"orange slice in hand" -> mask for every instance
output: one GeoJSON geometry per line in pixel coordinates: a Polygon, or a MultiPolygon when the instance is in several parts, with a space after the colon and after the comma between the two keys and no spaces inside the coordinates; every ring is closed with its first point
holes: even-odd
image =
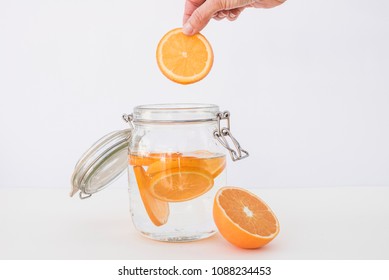
{"type": "Polygon", "coordinates": [[[183,35],[181,28],[177,28],[168,32],[160,41],[157,48],[156,56],[158,65],[161,71],[166,77],[175,82],[182,84],[187,84],[194,83],[204,78],[209,73],[213,63],[213,52],[211,46],[205,37],[198,33],[192,36],[183,35]]]}
{"type": "Polygon", "coordinates": [[[150,193],[156,198],[163,201],[174,202],[179,202],[193,199],[205,193],[212,188],[214,183],[212,175],[201,169],[189,167],[183,167],[181,168],[176,168],[163,171],[153,176],[150,182],[150,193]]]}
{"type": "Polygon", "coordinates": [[[255,195],[241,188],[229,187],[224,187],[219,190],[215,197],[214,203],[213,214],[215,223],[224,238],[231,243],[241,248],[252,249],[261,247],[265,245],[275,238],[279,232],[279,223],[275,215],[265,202],[255,195]]]}
{"type": "Polygon", "coordinates": [[[159,226],[163,225],[167,222],[169,214],[169,206],[167,202],[158,200],[150,194],[149,188],[150,180],[143,168],[144,167],[138,166],[133,167],[140,194],[143,204],[150,219],[154,225],[159,226]]]}

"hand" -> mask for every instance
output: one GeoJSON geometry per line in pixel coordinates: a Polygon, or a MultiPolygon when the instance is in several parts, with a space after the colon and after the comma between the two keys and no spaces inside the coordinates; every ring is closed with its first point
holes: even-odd
{"type": "Polygon", "coordinates": [[[280,5],[287,0],[186,0],[183,22],[183,32],[187,35],[192,35],[202,30],[207,25],[211,18],[218,20],[226,18],[231,21],[235,20],[244,9],[248,7],[261,8],[271,8],[280,5]]]}

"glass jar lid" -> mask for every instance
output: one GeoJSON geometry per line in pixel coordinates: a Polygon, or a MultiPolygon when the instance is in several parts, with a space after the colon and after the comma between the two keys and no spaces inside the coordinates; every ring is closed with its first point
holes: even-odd
{"type": "Polygon", "coordinates": [[[127,166],[128,152],[128,143],[133,129],[126,129],[124,130],[111,132],[100,139],[89,149],[86,152],[77,163],[71,178],[72,189],[70,195],[71,197],[79,191],[80,191],[80,198],[86,198],[103,189],[120,176],[127,166]]]}

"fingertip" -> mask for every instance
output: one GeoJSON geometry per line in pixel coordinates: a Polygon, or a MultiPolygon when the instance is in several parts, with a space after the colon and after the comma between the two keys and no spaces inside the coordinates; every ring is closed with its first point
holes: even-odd
{"type": "Polygon", "coordinates": [[[228,16],[227,15],[224,11],[221,11],[217,12],[214,16],[214,18],[221,19],[223,19],[228,16]]]}
{"type": "Polygon", "coordinates": [[[182,30],[185,35],[190,36],[194,34],[194,30],[191,24],[187,21],[183,26],[182,30]]]}
{"type": "Polygon", "coordinates": [[[217,2],[212,1],[200,0],[196,0],[201,2],[201,5],[196,9],[191,14],[187,21],[183,26],[183,33],[186,35],[193,35],[201,31],[208,23],[212,18],[214,14],[218,11],[219,7],[215,4],[217,2]]]}
{"type": "Polygon", "coordinates": [[[229,11],[227,16],[228,20],[232,21],[236,20],[242,11],[242,9],[238,8],[236,9],[234,9],[229,11]]]}

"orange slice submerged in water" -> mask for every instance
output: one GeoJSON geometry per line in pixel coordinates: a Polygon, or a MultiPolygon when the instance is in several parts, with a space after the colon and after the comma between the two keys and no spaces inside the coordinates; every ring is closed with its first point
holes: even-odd
{"type": "Polygon", "coordinates": [[[159,161],[162,159],[176,158],[181,156],[183,154],[179,153],[149,153],[145,154],[130,154],[129,157],[129,163],[130,165],[139,166],[148,166],[157,161],[159,161]]]}
{"type": "Polygon", "coordinates": [[[147,175],[142,166],[135,166],[133,167],[140,194],[143,204],[150,219],[154,225],[159,226],[164,225],[168,221],[169,213],[169,206],[167,202],[158,200],[150,194],[149,186],[150,188],[150,179],[147,175]]]}
{"type": "Polygon", "coordinates": [[[191,167],[195,168],[202,169],[212,175],[213,180],[224,170],[226,165],[226,161],[225,156],[215,157],[209,158],[205,158],[186,156],[181,157],[171,158],[164,158],[154,162],[148,166],[147,172],[150,176],[154,176],[156,174],[165,170],[186,167],[191,167]]]}
{"type": "Polygon", "coordinates": [[[174,202],[181,202],[193,199],[205,193],[212,188],[214,183],[212,175],[201,169],[189,167],[181,167],[160,172],[153,176],[150,182],[150,193],[156,198],[163,201],[174,202]]]}

